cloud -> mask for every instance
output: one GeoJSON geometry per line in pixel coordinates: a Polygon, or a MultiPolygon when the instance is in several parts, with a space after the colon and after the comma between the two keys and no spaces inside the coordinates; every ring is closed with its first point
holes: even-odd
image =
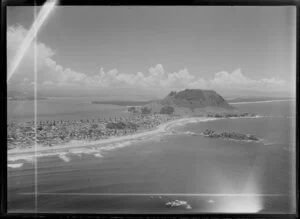
{"type": "Polygon", "coordinates": [[[148,73],[146,74],[139,72],[135,74],[130,74],[120,73],[115,69],[105,72],[103,68],[101,68],[99,74],[92,77],[92,81],[100,86],[107,87],[113,86],[114,87],[129,87],[146,89],[160,89],[164,90],[173,89],[179,89],[187,87],[196,87],[200,88],[205,85],[205,81],[201,78],[197,78],[189,73],[187,69],[183,69],[173,73],[167,73],[161,64],[157,64],[157,65],[148,69],[148,73]]]}
{"type": "MultiPolygon", "coordinates": [[[[37,84],[42,84],[46,81],[50,82],[50,80],[54,84],[58,84],[78,82],[82,82],[87,76],[82,73],[74,71],[68,68],[65,68],[57,64],[53,57],[56,53],[50,48],[42,43],[38,42],[36,46],[36,57],[34,50],[34,44],[30,45],[18,68],[15,73],[11,78],[9,82],[12,84],[24,83],[24,77],[29,84],[34,81],[34,66],[36,60],[37,73],[38,71],[37,80],[37,84]]],[[[7,31],[7,55],[8,67],[10,67],[13,59],[19,47],[26,36],[28,32],[25,28],[19,25],[20,26],[10,26],[7,31]]]]}
{"type": "MultiPolygon", "coordinates": [[[[92,75],[88,75],[84,73],[75,71],[69,68],[64,67],[57,63],[55,59],[55,51],[41,42],[37,42],[37,68],[38,72],[36,84],[57,89],[63,86],[65,90],[68,87],[78,88],[79,90],[90,89],[124,88],[144,90],[150,92],[154,91],[159,92],[189,88],[209,89],[240,90],[278,90],[286,90],[289,84],[285,81],[277,78],[264,78],[257,80],[251,79],[243,75],[241,69],[239,68],[230,73],[223,71],[216,73],[212,79],[207,79],[191,74],[186,67],[176,72],[169,73],[165,70],[162,63],[148,69],[146,73],[139,72],[135,73],[124,73],[120,72],[116,69],[106,71],[101,67],[98,73],[92,75]]],[[[35,57],[33,43],[29,48],[16,72],[8,83],[16,85],[21,84],[34,84],[34,63],[35,57]]],[[[7,58],[9,66],[18,48],[28,32],[25,28],[20,26],[9,26],[7,32],[7,58]]]]}
{"type": "Polygon", "coordinates": [[[282,90],[286,88],[287,88],[288,83],[286,81],[278,79],[279,78],[263,78],[259,80],[254,80],[247,77],[243,75],[240,68],[237,69],[231,73],[225,72],[227,71],[222,71],[215,74],[215,77],[211,80],[210,81],[211,87],[215,87],[219,88],[237,90],[267,90],[265,89],[274,90],[282,90]]]}

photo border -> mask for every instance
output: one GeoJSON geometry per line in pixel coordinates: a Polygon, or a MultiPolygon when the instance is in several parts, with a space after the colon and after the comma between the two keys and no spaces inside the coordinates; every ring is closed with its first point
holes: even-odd
{"type": "MultiPolygon", "coordinates": [[[[180,214],[97,214],[46,213],[7,213],[7,124],[0,122],[1,143],[0,160],[0,174],[1,178],[0,197],[0,209],[1,207],[0,217],[11,218],[26,218],[30,217],[57,218],[113,218],[117,219],[122,218],[146,218],[150,219],[163,218],[200,218],[207,219],[212,218],[216,219],[221,218],[225,218],[229,219],[234,218],[255,218],[259,219],[266,218],[298,218],[299,206],[299,173],[299,123],[297,114],[299,109],[299,72],[299,30],[300,29],[299,20],[300,16],[299,11],[299,1],[295,0],[236,0],[192,0],[183,1],[177,0],[173,1],[167,0],[146,0],[142,1],[134,0],[103,0],[99,1],[85,0],[61,0],[58,5],[90,6],[88,5],[106,6],[118,6],[125,5],[140,6],[145,5],[150,7],[153,6],[235,6],[296,6],[296,47],[296,121],[296,194],[296,214],[242,214],[230,213],[224,214],[214,213],[204,214],[200,213],[180,214]]],[[[6,6],[38,6],[42,5],[47,1],[43,0],[2,0],[1,7],[1,58],[0,65],[1,69],[0,92],[1,97],[0,110],[0,121],[7,121],[7,77],[5,73],[7,70],[7,60],[6,33],[7,29],[6,24],[6,6]]]]}

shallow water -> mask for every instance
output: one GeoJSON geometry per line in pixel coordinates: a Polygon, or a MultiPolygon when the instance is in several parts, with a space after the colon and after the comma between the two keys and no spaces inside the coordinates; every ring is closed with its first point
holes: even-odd
{"type": "Polygon", "coordinates": [[[211,212],[252,213],[256,212],[271,213],[291,213],[295,211],[294,196],[295,192],[294,175],[295,144],[294,135],[295,125],[293,107],[293,102],[276,102],[239,105],[243,110],[267,114],[273,117],[255,118],[224,119],[206,122],[189,124],[177,127],[176,130],[184,132],[189,131],[198,133],[208,128],[218,131],[234,131],[250,134],[254,134],[265,140],[261,143],[245,143],[180,134],[154,137],[145,141],[136,142],[125,147],[108,150],[99,156],[93,154],[69,154],[64,157],[57,156],[38,158],[36,179],[34,164],[26,161],[22,161],[23,165],[16,168],[8,168],[8,212],[15,212],[46,212],[99,213],[124,213],[128,212],[153,213],[181,213],[211,212]],[[188,203],[173,207],[165,204],[177,200],[188,203]],[[34,196],[37,188],[38,195],[34,196]]]}

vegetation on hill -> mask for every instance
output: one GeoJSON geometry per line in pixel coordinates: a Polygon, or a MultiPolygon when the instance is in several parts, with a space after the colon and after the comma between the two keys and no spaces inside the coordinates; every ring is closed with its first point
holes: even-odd
{"type": "Polygon", "coordinates": [[[141,107],[141,113],[144,114],[150,114],[151,113],[151,109],[147,107],[143,107],[142,109],[141,107]]]}
{"type": "Polygon", "coordinates": [[[226,101],[225,99],[214,91],[212,90],[190,89],[185,89],[185,90],[177,92],[172,92],[162,100],[162,104],[171,105],[175,105],[179,107],[196,108],[201,108],[210,106],[211,107],[232,108],[226,101]]]}
{"type": "Polygon", "coordinates": [[[134,113],[138,113],[138,109],[136,107],[132,106],[133,107],[128,107],[128,112],[134,113]]]}
{"type": "Polygon", "coordinates": [[[226,110],[226,111],[230,110],[234,110],[235,108],[228,104],[226,100],[216,92],[212,90],[190,89],[186,89],[178,92],[174,91],[170,92],[166,97],[161,100],[152,101],[144,106],[151,109],[153,113],[157,113],[168,114],[166,109],[171,110],[171,108],[165,108],[167,107],[171,107],[175,110],[171,113],[178,114],[195,114],[200,113],[200,111],[204,112],[218,110],[226,110]]]}
{"type": "Polygon", "coordinates": [[[160,114],[166,114],[170,115],[174,113],[174,107],[170,106],[166,106],[162,108],[161,107],[160,114]]]}

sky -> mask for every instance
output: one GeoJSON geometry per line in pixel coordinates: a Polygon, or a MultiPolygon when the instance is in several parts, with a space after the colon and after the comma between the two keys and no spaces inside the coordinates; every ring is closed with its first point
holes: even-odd
{"type": "MultiPolygon", "coordinates": [[[[213,89],[225,96],[267,96],[271,95],[295,96],[296,56],[296,8],[292,6],[147,6],[56,6],[40,28],[36,37],[30,45],[16,70],[7,83],[9,89],[31,90],[35,85],[42,94],[58,96],[81,96],[92,95],[104,97],[115,97],[131,99],[144,98],[148,99],[162,97],[171,91],[187,89],[213,89]],[[34,80],[34,60],[37,60],[37,81],[34,80]],[[37,48],[35,57],[34,46],[36,41],[37,48]]],[[[10,70],[17,52],[29,31],[34,20],[34,10],[39,11],[41,7],[36,8],[29,6],[12,6],[7,8],[7,63],[10,70]]]]}

